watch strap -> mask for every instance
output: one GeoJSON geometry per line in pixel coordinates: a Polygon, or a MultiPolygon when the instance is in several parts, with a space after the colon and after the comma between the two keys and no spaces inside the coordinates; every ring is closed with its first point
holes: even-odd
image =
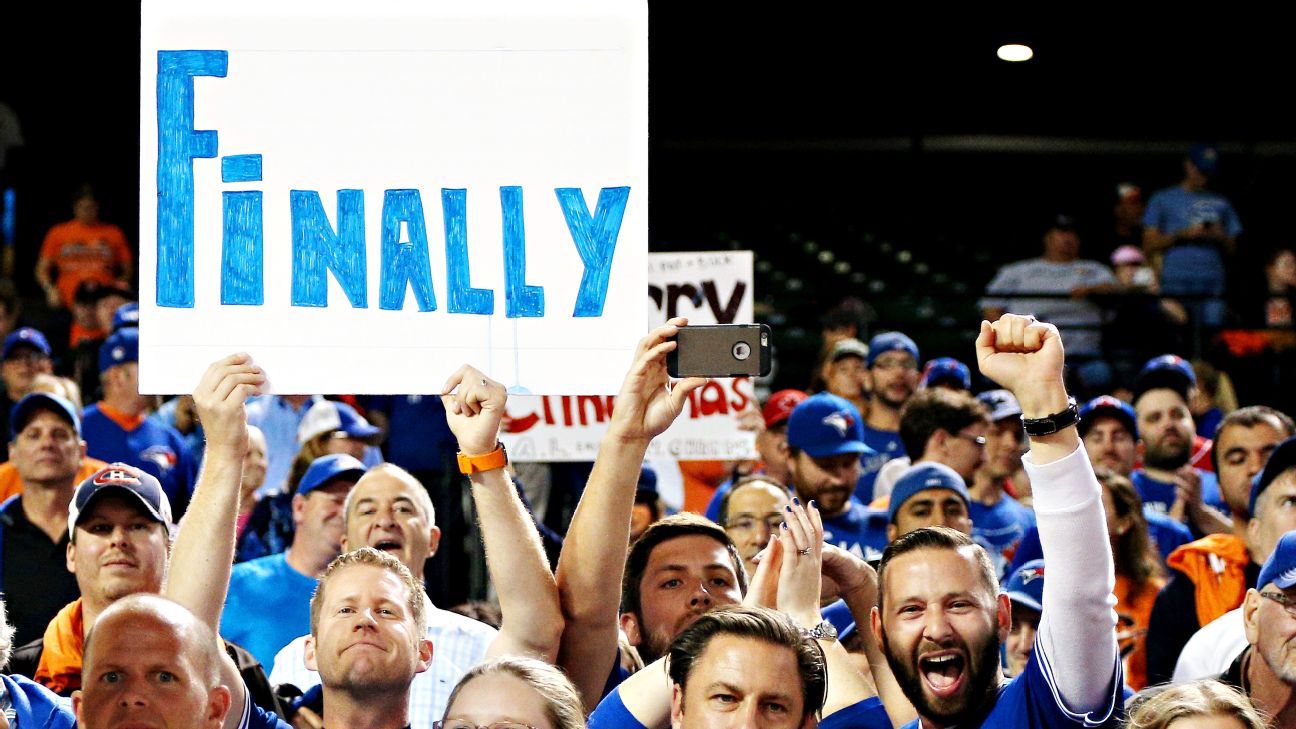
{"type": "Polygon", "coordinates": [[[496,448],[488,453],[477,455],[468,455],[461,452],[457,453],[457,461],[461,473],[467,475],[503,468],[508,464],[507,455],[504,446],[501,442],[497,442],[496,448]]]}
{"type": "Polygon", "coordinates": [[[1069,398],[1068,407],[1063,411],[1041,418],[1028,419],[1023,414],[1022,419],[1023,426],[1028,436],[1037,437],[1050,435],[1077,424],[1079,420],[1078,406],[1074,398],[1069,398]]]}

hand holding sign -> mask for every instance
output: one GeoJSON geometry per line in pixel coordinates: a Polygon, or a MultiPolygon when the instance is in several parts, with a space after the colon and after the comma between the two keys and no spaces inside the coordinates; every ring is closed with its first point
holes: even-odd
{"type": "Polygon", "coordinates": [[[495,450],[498,440],[500,423],[505,411],[507,392],[503,385],[488,378],[471,366],[464,365],[451,376],[442,389],[442,400],[446,411],[448,424],[458,441],[460,452],[470,455],[481,455],[495,450]]]}
{"type": "Polygon", "coordinates": [[[247,427],[245,403],[250,396],[260,394],[267,381],[265,374],[247,354],[240,353],[229,356],[210,365],[193,394],[194,402],[203,427],[208,449],[226,449],[241,458],[247,451],[247,427]]]}
{"type": "Polygon", "coordinates": [[[689,378],[676,382],[672,388],[667,372],[666,357],[678,344],[671,338],[689,321],[685,318],[677,317],[658,327],[639,342],[634,363],[627,375],[617,398],[608,432],[609,436],[622,441],[649,441],[666,430],[682,411],[689,393],[706,383],[706,378],[689,378]]]}

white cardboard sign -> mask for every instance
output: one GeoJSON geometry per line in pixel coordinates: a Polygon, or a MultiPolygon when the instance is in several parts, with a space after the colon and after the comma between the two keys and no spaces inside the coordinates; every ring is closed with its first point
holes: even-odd
{"type": "Polygon", "coordinates": [[[274,391],[285,393],[434,393],[457,366],[470,363],[522,393],[613,394],[643,329],[647,234],[647,7],[637,0],[519,0],[323,2],[144,0],[142,11],[141,99],[141,389],[150,393],[188,392],[211,360],[246,350],[267,370],[274,391]]]}
{"type": "MultiPolygon", "coordinates": [[[[751,323],[753,314],[753,259],[751,251],[687,253],[653,253],[648,255],[650,326],[658,326],[671,316],[688,316],[691,324],[751,323]]],[[[542,397],[511,397],[502,436],[511,459],[518,461],[593,461],[615,402],[613,397],[542,397]]],[[[704,460],[734,460],[756,458],[753,433],[738,430],[736,415],[753,402],[752,384],[749,378],[715,379],[693,393],[675,424],[650,444],[647,459],[704,460]]],[[[629,357],[617,370],[622,376],[630,363],[629,357]]]]}

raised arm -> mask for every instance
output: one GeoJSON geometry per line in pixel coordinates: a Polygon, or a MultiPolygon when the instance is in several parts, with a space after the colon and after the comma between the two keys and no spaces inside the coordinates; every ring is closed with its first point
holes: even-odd
{"type": "MultiPolygon", "coordinates": [[[[1094,722],[1105,716],[1120,693],[1119,658],[1115,634],[1114,569],[1099,486],[1075,427],[1068,427],[1048,436],[1031,436],[1030,452],[1022,461],[1031,479],[1041,545],[1048,573],[1036,649],[1046,661],[1048,675],[1065,710],[1077,716],[1096,714],[1094,722]]],[[[1040,418],[1066,410],[1068,402],[1063,382],[1064,353],[1057,329],[1028,317],[1008,315],[993,324],[983,322],[976,346],[982,373],[1013,392],[1021,405],[1024,419],[1040,418]]]]}
{"type": "Polygon", "coordinates": [[[679,317],[654,330],[638,344],[634,362],[617,397],[609,427],[600,445],[590,478],[571,522],[559,560],[557,582],[565,624],[558,661],[580,691],[588,711],[597,704],[617,655],[621,590],[635,490],[643,459],[651,439],[667,429],[683,409],[688,393],[706,382],[700,378],[685,379],[670,387],[665,356],[676,347],[672,337],[688,320],[679,317]]]}
{"type": "MultiPolygon", "coordinates": [[[[243,461],[248,447],[245,402],[252,394],[259,394],[266,380],[264,374],[246,354],[237,354],[209,366],[193,395],[206,438],[203,466],[188,509],[175,540],[164,595],[184,606],[218,634],[222,609],[227,595],[236,536],[236,520],[243,461]]],[[[226,655],[222,644],[222,680],[232,693],[232,708],[225,720],[226,729],[237,727],[241,721],[246,694],[242,678],[232,660],[226,655]]]]}
{"type": "MultiPolygon", "coordinates": [[[[497,592],[502,614],[500,631],[488,650],[488,657],[512,654],[524,654],[552,663],[556,658],[563,625],[554,576],[550,570],[535,523],[523,505],[504,467],[471,473],[469,477],[491,581],[497,592]]],[[[458,441],[461,453],[470,456],[489,454],[497,449],[500,422],[505,410],[507,394],[503,385],[490,379],[471,367],[465,365],[453,375],[442,390],[448,424],[458,441]]]]}

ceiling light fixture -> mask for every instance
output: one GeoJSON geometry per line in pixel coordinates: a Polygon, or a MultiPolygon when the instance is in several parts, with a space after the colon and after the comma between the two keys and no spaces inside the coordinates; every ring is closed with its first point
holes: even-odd
{"type": "Polygon", "coordinates": [[[999,47],[997,51],[998,58],[1007,62],[1022,62],[1031,60],[1033,57],[1033,50],[1028,46],[1020,44],[1007,44],[999,47]]]}

